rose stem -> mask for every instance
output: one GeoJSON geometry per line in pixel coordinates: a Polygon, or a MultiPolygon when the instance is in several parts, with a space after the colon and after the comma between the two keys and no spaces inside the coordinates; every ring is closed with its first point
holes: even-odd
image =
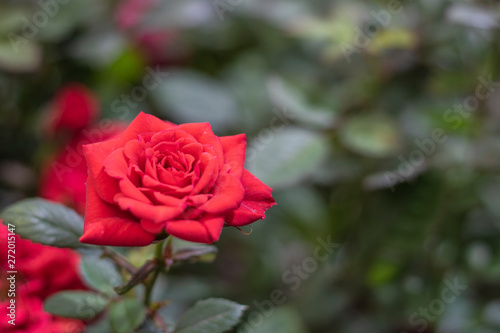
{"type": "Polygon", "coordinates": [[[135,274],[137,270],[137,268],[128,261],[126,257],[125,257],[119,253],[111,249],[106,247],[102,247],[103,253],[104,256],[108,257],[115,262],[118,266],[123,268],[131,274],[135,274]]]}
{"type": "Polygon", "coordinates": [[[171,333],[172,332],[168,329],[167,325],[161,316],[155,311],[153,311],[149,310],[148,314],[153,320],[157,327],[163,332],[167,333],[171,333]]]}
{"type": "Polygon", "coordinates": [[[145,299],[144,303],[148,308],[151,302],[151,294],[155,283],[160,271],[164,265],[163,256],[163,248],[164,240],[156,245],[155,252],[155,268],[152,275],[151,280],[147,285],[146,288],[145,299]]]}

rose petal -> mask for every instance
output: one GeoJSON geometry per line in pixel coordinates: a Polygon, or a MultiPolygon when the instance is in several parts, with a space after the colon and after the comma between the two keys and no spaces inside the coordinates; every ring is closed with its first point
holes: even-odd
{"type": "Polygon", "coordinates": [[[151,200],[140,191],[129,179],[124,179],[120,180],[119,185],[122,194],[132,199],[140,201],[147,204],[151,204],[151,200]]]}
{"type": "Polygon", "coordinates": [[[176,207],[185,205],[186,200],[185,198],[181,199],[172,196],[166,195],[160,193],[155,191],[151,191],[151,193],[152,197],[156,200],[157,204],[159,204],[167,206],[172,206],[176,207]]]}
{"type": "Polygon", "coordinates": [[[213,197],[213,195],[211,194],[199,194],[197,195],[193,195],[188,197],[187,204],[190,206],[197,207],[207,202],[207,201],[213,197]]]}
{"type": "Polygon", "coordinates": [[[226,224],[233,226],[241,226],[249,224],[257,220],[265,218],[265,211],[277,203],[275,201],[272,197],[272,189],[263,183],[257,178],[245,169],[242,178],[242,182],[245,189],[245,195],[240,207],[226,215],[226,224]]]}
{"type": "MultiPolygon", "coordinates": [[[[216,156],[223,156],[223,150],[222,145],[219,139],[213,132],[211,127],[209,123],[190,123],[186,124],[182,124],[178,126],[178,129],[183,130],[190,134],[199,142],[203,144],[207,144],[214,147],[216,156]]],[[[219,170],[222,169],[224,161],[221,159],[219,159],[219,170]]]]}
{"type": "Polygon", "coordinates": [[[199,207],[199,209],[212,214],[218,214],[235,209],[241,204],[245,194],[245,190],[240,180],[231,174],[223,174],[219,176],[213,192],[214,197],[203,205],[199,207]]]}
{"type": "Polygon", "coordinates": [[[196,160],[200,158],[201,153],[203,152],[203,148],[201,144],[197,143],[193,143],[186,145],[181,148],[181,152],[193,156],[196,160]]]}
{"type": "Polygon", "coordinates": [[[156,161],[155,161],[151,159],[147,159],[145,162],[145,172],[142,173],[144,173],[150,177],[156,180],[158,180],[158,172],[157,168],[156,161]]]}
{"type": "Polygon", "coordinates": [[[120,191],[117,180],[110,177],[104,170],[103,162],[112,151],[118,147],[120,138],[113,139],[101,142],[82,146],[89,170],[92,181],[98,194],[101,198],[109,203],[114,203],[113,199],[115,194],[120,191]]]}
{"type": "Polygon", "coordinates": [[[224,223],[224,219],[220,217],[205,217],[199,220],[180,220],[168,221],[165,228],[166,232],[174,236],[184,240],[209,244],[215,242],[219,239],[222,229],[224,223]]]}
{"type": "Polygon", "coordinates": [[[117,202],[121,209],[129,211],[135,216],[140,219],[146,219],[154,222],[155,223],[162,223],[166,221],[170,220],[176,217],[182,213],[185,208],[185,203],[177,206],[157,206],[145,203],[132,199],[126,197],[121,194],[117,194],[115,198],[117,202]]]}
{"type": "Polygon", "coordinates": [[[166,184],[160,182],[152,178],[145,174],[142,180],[144,188],[149,189],[154,189],[158,191],[171,194],[184,195],[192,192],[193,188],[193,186],[192,185],[188,185],[184,187],[180,187],[166,184]]]}
{"type": "Polygon", "coordinates": [[[241,178],[243,173],[246,151],[246,134],[239,134],[239,135],[220,137],[221,145],[222,143],[224,154],[224,161],[231,166],[230,173],[234,175],[239,178],[241,178]]]}
{"type": "Polygon", "coordinates": [[[126,212],[122,210],[115,204],[109,204],[103,201],[98,195],[94,187],[90,181],[90,175],[87,180],[87,198],[85,215],[85,219],[91,221],[95,219],[105,218],[110,217],[118,217],[124,219],[128,219],[133,220],[133,216],[126,212]]]}
{"type": "Polygon", "coordinates": [[[163,168],[161,166],[157,168],[157,173],[158,177],[156,179],[160,182],[168,185],[175,186],[179,186],[172,172],[173,171],[168,171],[163,168]]]}
{"type": "Polygon", "coordinates": [[[145,246],[151,244],[154,240],[156,236],[153,234],[146,231],[139,223],[114,217],[109,217],[96,220],[92,223],[86,222],[84,233],[80,239],[80,242],[88,244],[98,245],[121,246],[145,246]]]}
{"type": "Polygon", "coordinates": [[[123,149],[124,151],[125,156],[129,159],[131,163],[136,164],[140,163],[139,162],[139,158],[140,154],[144,149],[145,145],[144,141],[140,140],[130,140],[125,144],[123,149]]]}
{"type": "Polygon", "coordinates": [[[189,142],[196,142],[196,139],[192,135],[176,126],[175,128],[168,130],[164,130],[154,134],[151,138],[151,145],[154,146],[160,143],[165,142],[172,142],[183,141],[187,140],[189,142]]]}
{"type": "Polygon", "coordinates": [[[120,148],[115,150],[105,159],[103,163],[104,167],[104,171],[111,177],[119,180],[119,186],[121,193],[130,198],[147,203],[151,203],[149,199],[128,179],[128,167],[127,162],[124,155],[124,149],[120,148]]]}
{"type": "Polygon", "coordinates": [[[163,223],[156,223],[150,220],[144,219],[141,220],[141,226],[147,231],[156,234],[158,234],[162,232],[165,226],[165,224],[163,223]]]}
{"type": "Polygon", "coordinates": [[[111,205],[101,200],[91,183],[89,178],[87,181],[87,199],[84,232],[80,240],[83,243],[99,245],[124,246],[144,246],[149,244],[155,239],[155,235],[147,232],[142,228],[140,224],[134,221],[134,217],[118,208],[117,206],[111,205]]]}
{"type": "Polygon", "coordinates": [[[201,174],[200,178],[192,190],[191,194],[196,194],[200,193],[204,191],[208,191],[212,188],[215,183],[217,179],[217,173],[219,164],[218,161],[219,160],[216,156],[214,157],[207,153],[202,153],[200,160],[200,165],[204,165],[204,169],[200,170],[201,174]]]}
{"type": "Polygon", "coordinates": [[[179,150],[180,148],[178,143],[176,142],[160,142],[153,147],[154,150],[164,153],[165,152],[174,152],[179,150]]]}
{"type": "Polygon", "coordinates": [[[128,164],[125,159],[124,152],[124,148],[118,148],[110,153],[102,162],[105,172],[111,177],[117,179],[122,179],[127,177],[128,169],[128,164]]]}
{"type": "Polygon", "coordinates": [[[122,146],[130,140],[138,138],[140,134],[146,133],[159,132],[164,131],[177,125],[169,122],[163,121],[158,118],[140,111],[138,116],[134,119],[125,132],[120,136],[122,146]]]}

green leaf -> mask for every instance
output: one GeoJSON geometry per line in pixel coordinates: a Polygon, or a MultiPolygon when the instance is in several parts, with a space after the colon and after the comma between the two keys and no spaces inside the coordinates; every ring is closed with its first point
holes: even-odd
{"type": "Polygon", "coordinates": [[[278,131],[270,132],[269,139],[263,140],[258,136],[256,139],[252,140],[247,151],[247,165],[248,170],[265,183],[272,187],[282,187],[292,185],[315,172],[320,163],[326,158],[329,150],[326,140],[319,134],[314,132],[294,127],[289,127],[278,131]]]}
{"type": "Polygon", "coordinates": [[[86,325],[85,333],[108,333],[112,331],[109,320],[109,316],[105,313],[102,317],[97,320],[92,322],[93,323],[87,326],[86,325]]]}
{"type": "Polygon", "coordinates": [[[209,122],[215,131],[224,131],[234,126],[238,119],[237,106],[233,97],[226,86],[214,79],[197,72],[187,71],[174,71],[171,76],[161,83],[161,85],[153,91],[153,97],[160,106],[160,110],[165,110],[164,115],[170,119],[178,123],[201,122],[209,122]]]}
{"type": "Polygon", "coordinates": [[[370,269],[367,277],[370,284],[374,286],[383,285],[381,284],[387,283],[394,279],[394,278],[398,272],[398,268],[396,264],[391,263],[387,262],[376,262],[370,269]]]}
{"type": "Polygon", "coordinates": [[[107,304],[107,299],[100,295],[93,292],[85,291],[63,291],[53,295],[46,300],[44,304],[44,310],[55,315],[71,318],[82,319],[90,319],[98,315],[102,311],[103,311],[107,304]]]}
{"type": "Polygon", "coordinates": [[[80,263],[80,269],[81,275],[86,285],[109,296],[115,295],[114,287],[122,284],[123,280],[112,261],[105,258],[100,258],[99,255],[90,254],[88,255],[84,255],[80,263]]]}
{"type": "Polygon", "coordinates": [[[112,328],[114,332],[119,333],[126,333],[134,331],[143,321],[145,317],[146,313],[146,309],[140,301],[136,299],[125,299],[121,301],[116,303],[112,303],[109,308],[109,316],[112,328]]]}
{"type": "Polygon", "coordinates": [[[212,299],[203,300],[198,302],[181,317],[174,332],[177,333],[198,333],[202,332],[207,333],[220,333],[228,331],[237,324],[244,311],[248,307],[223,299],[210,298],[212,299]]]}
{"type": "MultiPolygon", "coordinates": [[[[70,35],[73,30],[83,22],[87,21],[92,18],[96,19],[96,15],[100,15],[96,11],[96,6],[98,6],[98,0],[90,0],[85,3],[77,1],[68,2],[61,6],[57,7],[57,14],[51,16],[46,25],[40,28],[37,39],[47,42],[59,42],[70,35]]],[[[46,12],[50,14],[50,10],[46,12]]]]}
{"type": "Polygon", "coordinates": [[[370,115],[368,116],[362,116],[352,119],[344,126],[340,130],[340,138],[345,146],[356,152],[366,156],[380,158],[389,156],[397,152],[400,147],[401,137],[395,124],[388,118],[381,116],[370,115]]]}
{"type": "Polygon", "coordinates": [[[75,248],[88,246],[79,242],[79,238],[83,233],[83,218],[73,210],[60,204],[53,203],[43,199],[37,198],[30,198],[18,202],[8,207],[0,213],[0,218],[4,220],[3,224],[11,224],[15,225],[17,234],[23,238],[29,239],[37,243],[53,246],[75,248]]]}
{"type": "Polygon", "coordinates": [[[4,40],[0,41],[0,68],[7,70],[5,71],[20,72],[32,72],[40,67],[42,58],[42,51],[39,44],[25,38],[21,35],[10,31],[7,35],[8,40],[4,40]]]}
{"type": "Polygon", "coordinates": [[[407,50],[413,48],[417,42],[417,39],[414,33],[409,29],[387,29],[380,32],[372,41],[369,45],[367,49],[371,53],[376,55],[380,55],[388,50],[395,49],[407,50]]]}
{"type": "Polygon", "coordinates": [[[245,327],[246,325],[250,326],[252,332],[257,333],[304,333],[308,332],[304,324],[300,318],[300,314],[292,308],[288,307],[278,308],[269,316],[265,318],[263,324],[255,328],[249,324],[242,324],[242,332],[246,332],[245,327]]]}
{"type": "Polygon", "coordinates": [[[334,124],[336,117],[334,113],[329,110],[317,108],[315,108],[305,102],[305,99],[301,92],[293,89],[287,85],[280,78],[273,78],[268,81],[267,87],[270,97],[275,107],[286,110],[287,116],[291,119],[299,121],[306,124],[313,125],[318,128],[329,128],[334,124]]]}
{"type": "Polygon", "coordinates": [[[144,67],[140,59],[137,55],[126,49],[126,41],[124,37],[118,33],[114,31],[91,30],[76,38],[70,47],[69,52],[72,57],[96,67],[104,67],[109,66],[103,72],[101,82],[116,82],[123,79],[126,82],[139,76],[144,67]],[[126,72],[120,74],[120,70],[126,72]]]}
{"type": "Polygon", "coordinates": [[[0,9],[0,35],[5,36],[10,32],[17,31],[21,29],[24,24],[22,18],[27,17],[30,13],[29,9],[19,6],[16,7],[12,6],[2,6],[0,9]]]}

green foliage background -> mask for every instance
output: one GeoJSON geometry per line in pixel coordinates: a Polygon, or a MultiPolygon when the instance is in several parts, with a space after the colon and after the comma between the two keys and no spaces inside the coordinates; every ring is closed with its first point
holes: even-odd
{"type": "MultiPolygon", "coordinates": [[[[223,297],[251,307],[242,326],[250,323],[255,333],[397,332],[487,333],[500,331],[500,117],[499,40],[500,8],[495,1],[401,1],[397,14],[389,11],[394,1],[329,1],[263,0],[215,1],[163,1],[143,17],[139,29],[175,32],[175,41],[165,52],[173,56],[157,65],[136,42],[133,32],[119,30],[116,23],[117,2],[88,0],[60,4],[57,12],[33,37],[21,40],[19,53],[13,52],[11,32],[22,37],[23,18],[42,10],[36,1],[13,1],[0,3],[0,206],[35,194],[44,159],[55,147],[39,130],[46,106],[58,88],[71,81],[83,82],[100,97],[103,118],[131,119],[141,110],[177,123],[209,121],[219,136],[247,132],[249,144],[248,168],[273,188],[278,205],[269,211],[265,220],[253,224],[250,237],[232,229],[224,229],[216,262],[173,268],[168,280],[163,280],[154,298],[170,298],[174,301],[162,314],[167,318],[178,317],[185,307],[204,297],[223,297]],[[282,276],[314,255],[320,237],[342,245],[303,279],[295,292],[282,276]],[[112,103],[141,83],[144,76],[157,66],[170,75],[138,105],[117,110],[112,103]],[[425,319],[420,310],[440,301],[446,284],[457,280],[468,288],[420,325],[410,318],[425,319]],[[258,312],[258,304],[268,304],[274,289],[282,289],[287,300],[270,311],[258,312]],[[491,82],[488,98],[478,98],[477,87],[485,80],[491,82]],[[356,27],[367,32],[378,17],[383,22],[370,37],[362,36],[356,27]],[[477,100],[471,111],[453,111],[457,105],[477,100]],[[439,142],[432,140],[438,130],[439,142]]],[[[150,248],[134,250],[129,255],[139,261],[150,248]]]]}

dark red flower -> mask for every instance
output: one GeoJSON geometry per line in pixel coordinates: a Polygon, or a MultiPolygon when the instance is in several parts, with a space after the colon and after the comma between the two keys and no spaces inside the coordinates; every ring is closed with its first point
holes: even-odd
{"type": "Polygon", "coordinates": [[[149,244],[163,231],[179,238],[194,242],[211,243],[218,240],[224,223],[231,226],[242,226],[264,218],[265,211],[275,204],[270,188],[244,169],[246,138],[244,134],[222,137],[216,137],[208,123],[196,123],[177,125],[164,121],[141,112],[124,133],[110,140],[83,146],[89,169],[84,234],[80,240],[85,243],[120,246],[141,246],[149,244]]]}

